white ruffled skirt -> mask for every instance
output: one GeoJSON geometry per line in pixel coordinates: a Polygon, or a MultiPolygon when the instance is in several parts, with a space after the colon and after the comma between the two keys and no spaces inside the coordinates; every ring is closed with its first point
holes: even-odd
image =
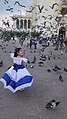
{"type": "Polygon", "coordinates": [[[19,90],[23,89],[27,87],[30,87],[32,85],[33,81],[33,77],[24,66],[20,65],[14,64],[8,71],[4,73],[4,74],[0,80],[2,83],[3,81],[4,87],[4,88],[8,89],[14,93],[19,90]]]}

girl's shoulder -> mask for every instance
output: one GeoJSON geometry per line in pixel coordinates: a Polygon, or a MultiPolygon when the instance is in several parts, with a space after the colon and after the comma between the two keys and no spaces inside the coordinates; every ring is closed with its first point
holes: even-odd
{"type": "Polygon", "coordinates": [[[23,62],[27,63],[28,59],[23,57],[17,58],[19,57],[14,57],[14,53],[10,53],[10,57],[14,60],[17,61],[25,61],[23,62]]]}

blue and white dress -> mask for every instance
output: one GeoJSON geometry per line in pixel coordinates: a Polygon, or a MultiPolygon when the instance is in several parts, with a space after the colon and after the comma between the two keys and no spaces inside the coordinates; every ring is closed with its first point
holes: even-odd
{"type": "Polygon", "coordinates": [[[33,77],[28,71],[25,66],[21,65],[21,63],[22,61],[27,62],[27,59],[25,58],[21,58],[13,57],[13,52],[11,55],[12,60],[13,58],[14,64],[8,71],[6,71],[0,80],[2,83],[3,81],[4,87],[4,88],[8,89],[14,93],[19,90],[23,89],[27,87],[30,87],[32,85],[33,81],[33,77]]]}

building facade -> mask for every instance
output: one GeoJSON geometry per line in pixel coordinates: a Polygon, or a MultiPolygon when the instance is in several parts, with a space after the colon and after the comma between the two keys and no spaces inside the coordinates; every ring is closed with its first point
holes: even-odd
{"type": "Polygon", "coordinates": [[[55,9],[51,9],[50,6],[52,6],[52,0],[48,1],[44,0],[32,0],[32,7],[31,9],[33,9],[30,13],[30,9],[28,10],[26,10],[26,15],[15,15],[14,17],[16,18],[14,22],[13,26],[15,30],[26,31],[36,31],[38,32],[43,31],[47,36],[47,34],[51,34],[56,32],[58,35],[59,28],[61,23],[63,23],[67,29],[67,14],[61,15],[61,10],[63,11],[62,7],[63,8],[67,9],[67,0],[57,0],[58,5],[53,8],[55,9]],[[56,17],[60,17],[62,19],[58,22],[60,23],[58,25],[55,19],[57,18],[56,17]],[[51,15],[52,17],[52,19],[48,19],[50,18],[51,15]]]}
{"type": "Polygon", "coordinates": [[[66,38],[67,36],[67,0],[61,0],[58,2],[58,6],[56,7],[57,11],[55,11],[55,16],[60,18],[59,24],[59,28],[60,28],[62,24],[63,24],[66,30],[66,38]]]}
{"type": "Polygon", "coordinates": [[[19,31],[17,30],[24,31],[31,31],[32,16],[30,15],[26,15],[28,14],[24,15],[15,15],[14,17],[15,19],[13,25],[14,30],[16,30],[19,31]]]}

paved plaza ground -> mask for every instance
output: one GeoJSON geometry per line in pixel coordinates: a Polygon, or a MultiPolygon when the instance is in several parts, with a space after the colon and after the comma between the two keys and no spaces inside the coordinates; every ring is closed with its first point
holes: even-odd
{"type": "MultiPolygon", "coordinates": [[[[30,61],[32,61],[34,56],[36,56],[36,63],[34,64],[34,68],[29,68],[29,66],[27,67],[29,71],[33,76],[34,78],[33,85],[29,88],[27,88],[23,91],[18,91],[14,94],[10,91],[6,89],[4,89],[3,85],[0,81],[0,119],[67,119],[67,72],[64,71],[64,67],[67,68],[67,53],[63,52],[65,53],[62,55],[60,54],[60,50],[56,51],[54,50],[55,48],[51,45],[45,49],[44,52],[39,52],[42,54],[46,55],[47,58],[46,61],[43,61],[44,63],[43,67],[38,66],[38,62],[40,61],[40,56],[38,50],[38,48],[34,54],[34,49],[32,53],[31,53],[29,48],[28,47],[24,47],[25,53],[25,57],[28,57],[30,61]],[[53,100],[51,99],[55,99],[57,101],[61,101],[61,102],[55,110],[47,109],[46,110],[46,105],[48,101],[53,100]],[[55,66],[53,65],[57,65],[62,69],[55,72],[52,70],[52,66],[55,66]],[[59,75],[61,74],[63,78],[63,82],[62,83],[59,79],[59,75]],[[50,60],[48,60],[48,56],[49,56],[51,55],[50,60]],[[50,69],[51,71],[52,72],[48,72],[47,69],[50,69]],[[49,53],[51,53],[52,50],[52,55],[49,53]]],[[[10,57],[10,51],[14,52],[15,46],[17,47],[20,46],[18,41],[17,40],[14,44],[13,41],[9,41],[9,43],[7,47],[5,41],[0,48],[0,60],[3,60],[3,67],[0,67],[0,78],[1,78],[4,72],[8,70],[6,69],[13,64],[12,60],[10,57]],[[5,47],[6,45],[6,49],[2,49],[2,47],[5,47]],[[6,50],[7,52],[4,51],[6,50]]]]}

